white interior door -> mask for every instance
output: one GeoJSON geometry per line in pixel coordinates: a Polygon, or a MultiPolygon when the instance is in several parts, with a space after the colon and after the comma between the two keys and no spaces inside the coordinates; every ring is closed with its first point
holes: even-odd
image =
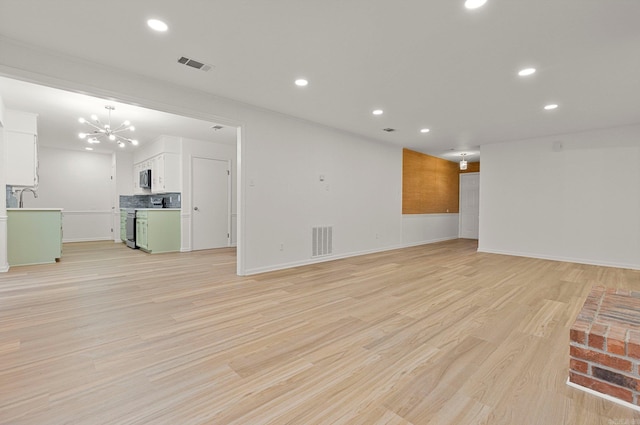
{"type": "Polygon", "coordinates": [[[466,173],[460,174],[459,209],[459,238],[478,239],[479,233],[479,181],[480,177],[479,173],[466,173]]]}
{"type": "Polygon", "coordinates": [[[224,247],[230,246],[230,162],[226,160],[193,157],[192,165],[192,250],[199,250],[224,247]]]}

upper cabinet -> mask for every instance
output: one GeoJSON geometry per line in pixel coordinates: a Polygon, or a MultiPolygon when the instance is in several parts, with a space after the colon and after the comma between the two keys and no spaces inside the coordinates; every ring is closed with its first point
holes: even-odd
{"type": "Polygon", "coordinates": [[[182,139],[178,137],[162,135],[160,136],[147,146],[143,147],[134,154],[134,194],[158,194],[176,192],[182,192],[182,176],[181,169],[182,157],[181,153],[182,139]],[[145,170],[151,170],[150,188],[143,188],[140,184],[140,172],[145,170]]]}
{"type": "Polygon", "coordinates": [[[6,125],[4,131],[6,181],[6,185],[13,186],[35,187],[38,183],[38,162],[37,139],[37,114],[11,110],[7,109],[5,112],[5,119],[6,125]]]}
{"type": "Polygon", "coordinates": [[[150,194],[176,192],[181,192],[181,184],[180,155],[175,153],[162,153],[144,161],[134,164],[134,194],[150,194]],[[151,170],[151,188],[143,188],[140,184],[140,173],[145,170],[151,170]]]}
{"type": "Polygon", "coordinates": [[[180,154],[170,153],[163,153],[152,158],[151,176],[152,178],[151,191],[153,193],[181,192],[180,154]]]}

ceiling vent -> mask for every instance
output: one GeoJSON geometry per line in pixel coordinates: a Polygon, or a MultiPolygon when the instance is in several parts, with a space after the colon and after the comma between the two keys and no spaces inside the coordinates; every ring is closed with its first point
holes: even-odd
{"type": "Polygon", "coordinates": [[[204,71],[208,71],[214,66],[200,62],[193,59],[182,56],[178,59],[178,63],[180,63],[190,67],[204,71]]]}
{"type": "Polygon", "coordinates": [[[396,131],[395,129],[391,128],[384,128],[383,131],[388,132],[392,132],[396,131]]]}

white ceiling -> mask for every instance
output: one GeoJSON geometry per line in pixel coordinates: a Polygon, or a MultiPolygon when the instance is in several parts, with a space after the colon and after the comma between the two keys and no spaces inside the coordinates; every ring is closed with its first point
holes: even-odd
{"type": "MultiPolygon", "coordinates": [[[[116,102],[6,78],[0,76],[0,93],[7,108],[38,114],[38,143],[42,146],[49,146],[66,149],[81,150],[88,146],[87,140],[81,140],[78,135],[81,132],[91,132],[92,128],[78,122],[78,118],[90,119],[90,115],[95,113],[103,123],[107,123],[108,117],[107,105],[115,107],[111,114],[112,128],[119,125],[127,119],[135,126],[135,131],[128,134],[118,133],[139,141],[141,147],[151,142],[161,135],[169,135],[230,144],[236,144],[236,128],[225,126],[219,130],[215,130],[210,127],[218,124],[116,102]]],[[[96,153],[112,152],[119,149],[115,142],[103,141],[99,144],[91,145],[96,153]]],[[[127,144],[121,149],[132,151],[135,147],[127,144]]]]}
{"type": "MultiPolygon", "coordinates": [[[[79,0],[0,0],[0,36],[114,67],[303,118],[372,138],[436,155],[474,150],[481,144],[538,137],[638,123],[640,119],[640,0],[489,0],[483,8],[471,11],[463,8],[463,0],[320,0],[189,0],[113,0],[106,2],[79,0]],[[207,73],[176,63],[184,55],[215,66],[207,73]],[[161,34],[150,31],[144,23],[151,17],[167,21],[169,32],[161,34]],[[525,66],[535,66],[539,71],[529,78],[519,78],[516,71],[525,66]],[[296,87],[292,82],[302,76],[311,82],[306,88],[296,87]],[[541,109],[547,102],[561,105],[554,112],[541,109]],[[370,112],[379,107],[386,113],[376,118],[370,112]],[[427,135],[419,132],[423,126],[432,129],[427,135]],[[387,126],[398,130],[392,133],[382,132],[387,126]]],[[[104,108],[103,101],[83,109],[85,115],[104,108]]],[[[132,113],[127,117],[142,131],[143,126],[132,113]]]]}

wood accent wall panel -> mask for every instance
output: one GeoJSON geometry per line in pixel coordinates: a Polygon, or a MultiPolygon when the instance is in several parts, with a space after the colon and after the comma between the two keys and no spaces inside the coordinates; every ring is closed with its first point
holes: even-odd
{"type": "Polygon", "coordinates": [[[459,164],[407,149],[403,149],[403,214],[455,213],[459,212],[459,164]]]}

